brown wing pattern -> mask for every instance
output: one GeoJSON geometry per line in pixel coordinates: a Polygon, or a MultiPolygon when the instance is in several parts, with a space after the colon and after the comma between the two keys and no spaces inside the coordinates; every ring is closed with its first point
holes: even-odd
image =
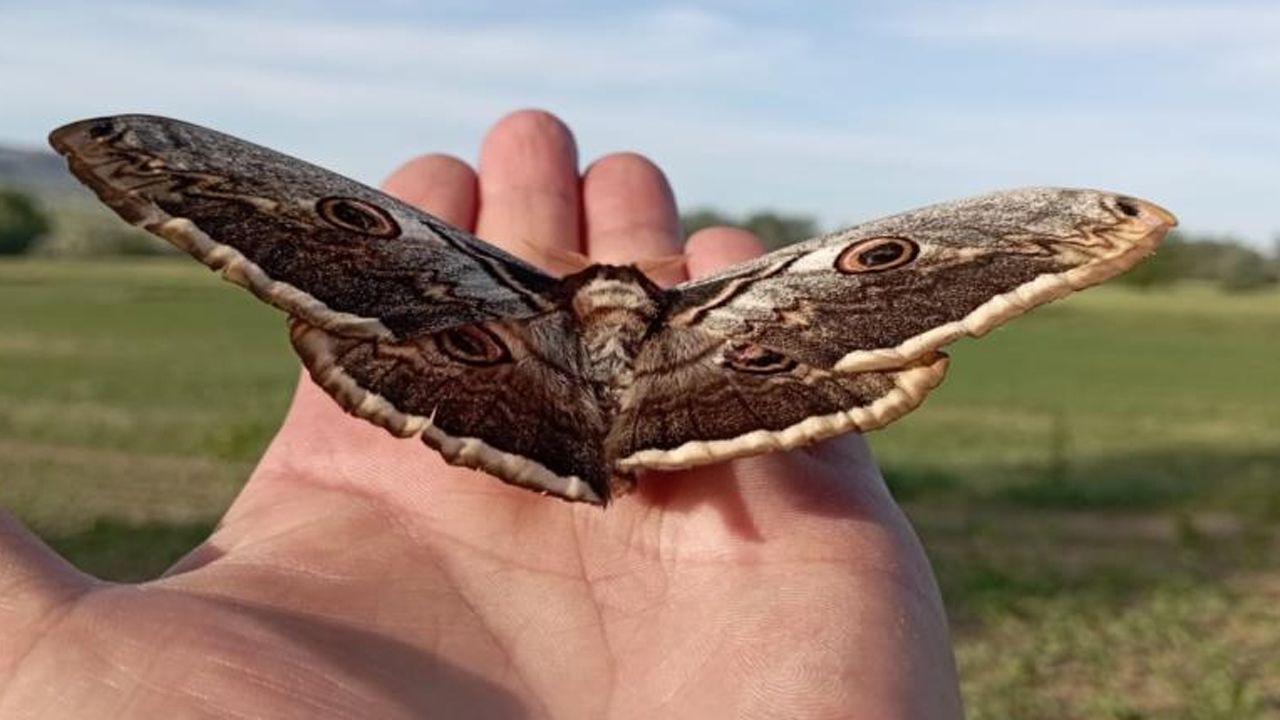
{"type": "Polygon", "coordinates": [[[598,401],[597,388],[582,380],[582,359],[565,315],[552,313],[524,322],[499,322],[463,326],[405,341],[342,337],[296,320],[292,325],[291,339],[314,379],[348,411],[403,437],[418,435],[451,463],[483,469],[509,482],[552,493],[570,499],[603,504],[611,495],[612,466],[602,451],[608,420],[598,401]]]}
{"type": "Polygon", "coordinates": [[[699,328],[715,334],[761,344],[818,367],[857,370],[900,366],[964,335],[978,335],[1024,311],[1124,271],[1152,250],[1175,219],[1156,205],[1111,193],[1053,188],[1031,188],[933,206],[862,225],[767,255],[718,275],[678,286],[670,320],[673,326],[699,328]]]}
{"type": "MultiPolygon", "coordinates": [[[[651,306],[661,315],[639,335],[574,313],[574,283],[564,283],[440,220],[349,179],[259,146],[191,124],[141,114],[84,120],[55,130],[50,139],[75,174],[125,219],[160,235],[291,316],[292,342],[317,383],[350,412],[403,437],[418,435],[451,463],[481,468],[503,480],[572,499],[601,504],[628,486],[631,472],[643,468],[677,468],[802,445],[844,432],[876,429],[913,409],[944,376],[948,358],[937,349],[963,335],[979,335],[1024,311],[1122,272],[1151,251],[1175,218],[1153,204],[1111,193],[1050,188],[1025,189],[924,208],[856,227],[776,252],[666,293],[639,282],[631,290],[653,302],[611,308],[624,315],[651,306]]],[[[624,274],[597,268],[606,292],[628,297],[624,274]]]]}
{"type": "Polygon", "coordinates": [[[848,373],[812,366],[756,345],[732,341],[698,329],[668,328],[647,345],[637,360],[634,381],[613,424],[607,444],[621,469],[651,468],[674,469],[775,450],[791,449],[842,433],[877,429],[916,407],[945,374],[947,357],[936,352],[898,369],[848,373]]]}
{"type": "Polygon", "coordinates": [[[126,220],[159,234],[271,303],[318,326],[349,334],[407,337],[459,324],[535,314],[552,306],[542,297],[557,281],[529,265],[425,213],[359,183],[307,163],[212,130],[167,118],[130,115],[81,121],[53,131],[50,143],[68,158],[70,169],[126,220]]]}
{"type": "Polygon", "coordinates": [[[774,449],[794,447],[842,432],[880,427],[915,407],[945,373],[947,359],[937,349],[963,335],[979,335],[1029,309],[1122,272],[1151,251],[1175,219],[1166,211],[1143,201],[1102,191],[1032,188],[937,205],[862,225],[770,254],[711,277],[674,287],[667,325],[637,358],[634,386],[628,391],[610,441],[622,467],[680,467],[774,449]]]}

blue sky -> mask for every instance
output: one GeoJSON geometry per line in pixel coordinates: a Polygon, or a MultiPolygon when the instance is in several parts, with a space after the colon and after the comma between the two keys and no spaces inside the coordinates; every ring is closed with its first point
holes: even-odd
{"type": "Polygon", "coordinates": [[[198,122],[289,152],[373,184],[411,154],[439,149],[472,159],[485,128],[510,108],[540,106],[561,114],[576,130],[585,160],[617,148],[642,151],[666,167],[682,203],[742,211],[765,207],[814,214],[827,226],[846,224],[906,208],[1002,187],[1043,184],[1102,187],[1153,199],[1177,213],[1188,230],[1234,234],[1266,248],[1280,231],[1280,3],[1273,0],[1133,0],[807,3],[761,0],[672,3],[361,0],[350,2],[0,2],[0,140],[37,146],[55,125],[80,117],[130,111],[153,112],[198,122]]]}

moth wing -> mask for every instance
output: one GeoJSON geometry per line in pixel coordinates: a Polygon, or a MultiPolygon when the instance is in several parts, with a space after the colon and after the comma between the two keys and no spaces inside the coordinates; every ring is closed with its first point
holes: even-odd
{"type": "Polygon", "coordinates": [[[788,449],[841,433],[879,428],[916,407],[945,374],[948,359],[938,348],[964,335],[978,335],[1034,307],[1122,272],[1151,251],[1175,219],[1153,204],[1107,192],[1033,187],[924,208],[859,226],[781,250],[707,278],[678,285],[673,290],[667,325],[647,342],[636,362],[635,381],[626,395],[608,444],[620,468],[677,468],[778,449],[788,449]]]}
{"type": "Polygon", "coordinates": [[[776,450],[788,450],[843,433],[877,429],[915,408],[944,377],[948,360],[944,353],[933,352],[896,368],[847,373],[810,365],[756,346],[727,339],[701,329],[671,327],[651,339],[637,359],[633,383],[626,394],[607,443],[619,469],[630,472],[640,468],[675,469],[776,450]]]}
{"type": "Polygon", "coordinates": [[[439,333],[398,341],[342,336],[299,320],[291,321],[291,340],[315,381],[351,413],[402,437],[419,436],[452,464],[481,469],[507,482],[578,501],[604,505],[617,485],[602,448],[608,421],[589,385],[581,379],[583,359],[574,337],[573,321],[564,313],[547,313],[524,321],[503,320],[459,326],[439,333]]]}
{"type": "Polygon", "coordinates": [[[672,327],[698,328],[717,336],[757,345],[815,367],[852,371],[900,367],[964,335],[978,336],[1034,307],[1121,273],[1153,250],[1167,229],[1177,222],[1172,215],[1151,203],[1107,192],[1053,188],[1027,188],[932,206],[865,224],[777,251],[709,277],[676,286],[670,317],[672,327]]]}
{"type": "Polygon", "coordinates": [[[548,296],[559,282],[527,264],[430,215],[347,178],[274,151],[196,125],[154,116],[128,115],[81,121],[53,131],[50,143],[67,158],[71,170],[123,218],[166,239],[291,316],[291,340],[314,379],[348,411],[403,437],[418,435],[452,463],[483,469],[506,481],[576,500],[603,503],[609,499],[611,471],[601,455],[605,420],[588,383],[581,381],[582,359],[574,329],[548,296]]]}
{"type": "Polygon", "coordinates": [[[70,170],[125,220],[159,235],[269,303],[317,327],[356,337],[404,338],[457,325],[535,314],[552,306],[543,296],[557,281],[524,262],[424,212],[352,180],[297,159],[197,125],[155,116],[125,115],[80,121],[53,131],[49,142],[67,158],[70,170]]]}

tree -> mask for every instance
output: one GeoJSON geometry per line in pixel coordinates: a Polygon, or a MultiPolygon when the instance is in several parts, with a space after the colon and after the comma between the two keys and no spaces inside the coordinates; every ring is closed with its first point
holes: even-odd
{"type": "Polygon", "coordinates": [[[736,224],[733,219],[713,209],[705,208],[700,208],[681,215],[680,220],[685,238],[704,228],[736,224]]]}
{"type": "Polygon", "coordinates": [[[748,230],[757,235],[770,250],[814,237],[819,234],[817,223],[810,217],[799,215],[788,215],[770,211],[758,211],[744,218],[735,218],[713,209],[703,208],[681,215],[681,223],[686,236],[704,228],[718,226],[737,226],[748,230]]]}
{"type": "Polygon", "coordinates": [[[1118,279],[1122,283],[1143,288],[1157,287],[1184,280],[1212,282],[1227,290],[1246,290],[1276,283],[1280,272],[1280,265],[1238,239],[1227,236],[1191,235],[1174,232],[1160,245],[1152,256],[1144,260],[1118,279]]]}
{"type": "Polygon", "coordinates": [[[817,223],[812,218],[799,215],[786,215],[770,211],[762,211],[751,214],[743,223],[744,227],[757,235],[769,249],[775,249],[815,237],[818,233],[817,223]]]}
{"type": "Polygon", "coordinates": [[[14,189],[0,189],[0,255],[20,255],[26,253],[41,236],[49,230],[49,222],[38,206],[28,195],[14,189]]]}
{"type": "Polygon", "coordinates": [[[1274,285],[1278,279],[1277,267],[1260,253],[1242,247],[1240,250],[1225,261],[1219,279],[1219,286],[1228,291],[1242,291],[1253,290],[1274,285]]]}
{"type": "Polygon", "coordinates": [[[125,255],[151,255],[177,252],[171,244],[123,221],[100,204],[76,198],[51,204],[47,209],[53,228],[39,244],[38,252],[43,255],[61,257],[103,257],[125,255]]]}
{"type": "Polygon", "coordinates": [[[1192,263],[1188,257],[1187,242],[1181,233],[1173,232],[1164,240],[1153,254],[1119,277],[1117,282],[1145,289],[1168,285],[1172,283],[1186,278],[1188,274],[1188,266],[1192,263]]]}

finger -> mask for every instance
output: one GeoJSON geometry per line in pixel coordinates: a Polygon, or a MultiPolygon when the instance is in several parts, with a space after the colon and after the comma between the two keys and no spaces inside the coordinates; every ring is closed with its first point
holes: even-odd
{"type": "Polygon", "coordinates": [[[466,163],[454,157],[442,154],[430,154],[417,157],[403,164],[389,176],[383,184],[383,189],[390,194],[429,213],[454,226],[469,230],[474,229],[478,202],[477,177],[475,171],[466,163]]]}
{"type": "Polygon", "coordinates": [[[556,117],[544,111],[522,110],[506,116],[492,128],[482,145],[479,164],[480,205],[475,233],[483,239],[536,262],[542,261],[539,250],[576,252],[581,250],[579,182],[575,141],[569,129],[556,117]]]}
{"type": "MultiPolygon", "coordinates": [[[[60,604],[87,590],[92,583],[90,578],[70,565],[5,511],[0,510],[0,636],[21,639],[20,631],[40,627],[41,619],[60,604]]],[[[0,649],[0,669],[5,665],[4,652],[0,649]]]]}
{"type": "Polygon", "coordinates": [[[696,278],[701,277],[733,264],[751,259],[764,253],[765,245],[752,233],[744,229],[722,226],[703,229],[693,234],[686,243],[687,266],[690,277],[696,278]]]}
{"type": "MultiPolygon", "coordinates": [[[[582,184],[584,229],[586,252],[593,261],[608,264],[628,264],[647,259],[668,257],[679,253],[680,226],[674,195],[662,171],[645,157],[632,153],[618,153],[606,156],[592,164],[585,173],[582,184]]],[[[684,279],[683,268],[677,265],[655,270],[653,279],[662,284],[671,284],[684,279]]]]}

